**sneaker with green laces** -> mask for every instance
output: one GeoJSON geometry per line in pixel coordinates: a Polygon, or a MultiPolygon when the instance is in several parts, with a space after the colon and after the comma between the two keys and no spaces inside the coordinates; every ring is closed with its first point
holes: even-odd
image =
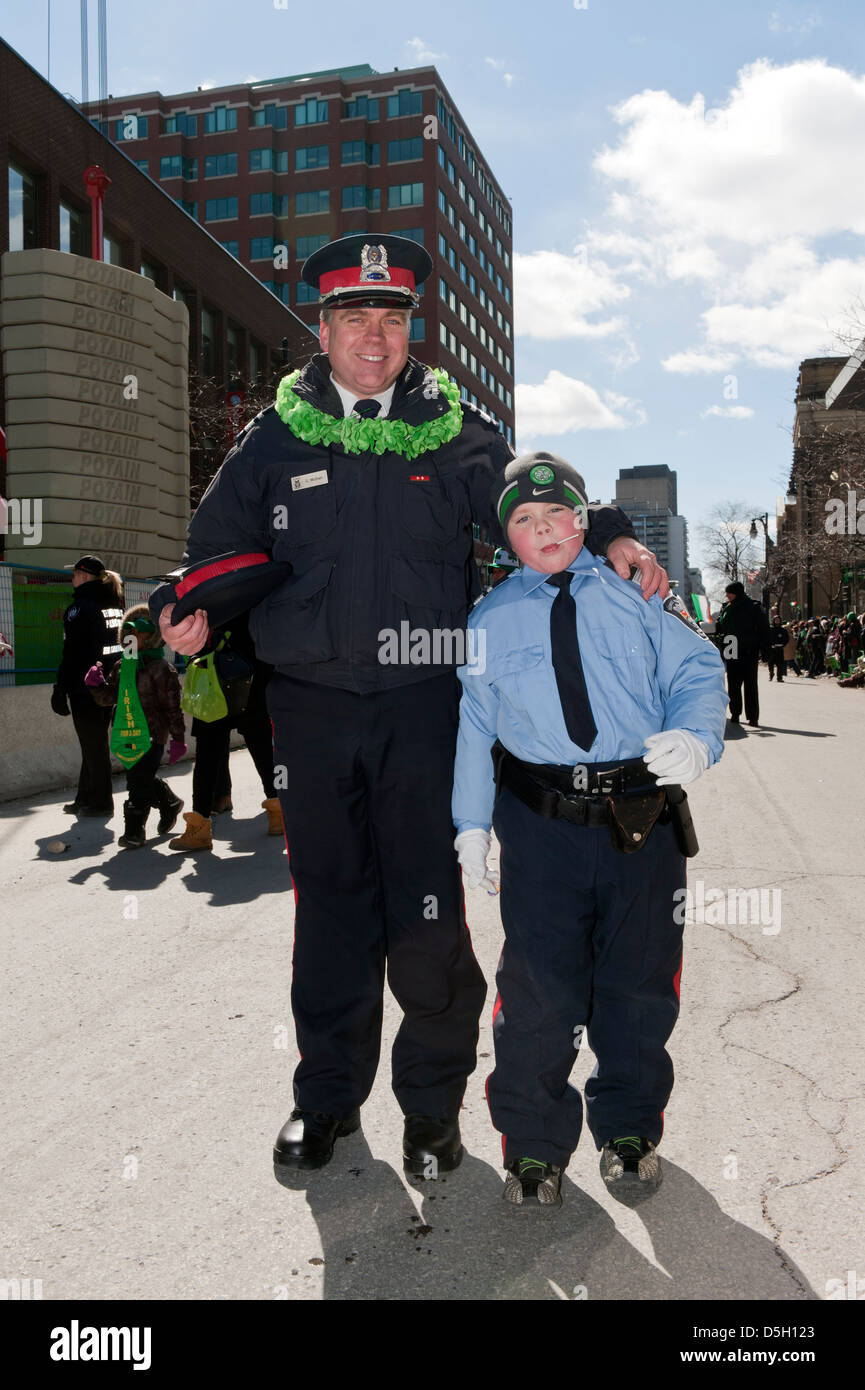
{"type": "Polygon", "coordinates": [[[513,1207],[522,1210],[550,1210],[563,1204],[560,1190],[562,1169],[554,1165],[524,1156],[508,1165],[503,1194],[503,1199],[513,1207]]]}
{"type": "Polygon", "coordinates": [[[660,1187],[662,1179],[661,1164],[654,1144],[641,1136],[622,1136],[608,1141],[604,1144],[600,1158],[600,1173],[607,1187],[617,1196],[641,1197],[651,1195],[660,1187]]]}

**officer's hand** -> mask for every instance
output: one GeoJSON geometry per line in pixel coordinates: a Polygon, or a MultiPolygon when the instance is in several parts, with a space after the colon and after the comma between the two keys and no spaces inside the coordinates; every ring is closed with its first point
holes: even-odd
{"type": "Polygon", "coordinates": [[[209,620],[205,610],[198,609],[175,626],[171,624],[171,617],[175,604],[168,604],[161,612],[159,618],[159,626],[164,643],[176,652],[185,655],[191,655],[200,651],[205,644],[209,630],[209,620]]]}
{"type": "Polygon", "coordinates": [[[648,736],[643,743],[649,751],[645,753],[643,759],[650,771],[657,775],[658,785],[685,785],[697,779],[709,766],[709,749],[705,742],[689,731],[682,729],[673,729],[648,736]]]}
{"type": "Polygon", "coordinates": [[[643,596],[648,600],[656,591],[663,600],[670,591],[667,574],[664,568],[658,564],[655,555],[641,543],[632,538],[622,536],[611,541],[606,550],[606,556],[619,576],[629,580],[631,567],[637,567],[641,572],[640,586],[643,596]]]}
{"type": "Polygon", "coordinates": [[[71,712],[68,703],[67,697],[65,692],[59,685],[55,684],[53,688],[50,703],[54,713],[61,716],[69,716],[71,712]]]}
{"type": "Polygon", "coordinates": [[[479,827],[459,832],[454,842],[459,862],[469,888],[485,887],[488,894],[493,895],[499,892],[499,872],[487,869],[487,858],[490,848],[490,834],[479,827]]]}

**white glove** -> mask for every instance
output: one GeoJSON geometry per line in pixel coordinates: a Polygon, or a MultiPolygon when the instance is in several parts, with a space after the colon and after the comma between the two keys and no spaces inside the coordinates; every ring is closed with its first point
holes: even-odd
{"type": "Polygon", "coordinates": [[[643,759],[650,771],[657,775],[658,785],[684,785],[696,780],[709,766],[709,747],[692,732],[682,729],[672,729],[648,736],[643,742],[648,750],[643,759]]]}
{"type": "Polygon", "coordinates": [[[499,872],[487,869],[487,857],[489,853],[491,840],[489,833],[479,828],[473,828],[459,832],[453,844],[469,888],[485,887],[488,894],[493,895],[499,892],[499,872]]]}

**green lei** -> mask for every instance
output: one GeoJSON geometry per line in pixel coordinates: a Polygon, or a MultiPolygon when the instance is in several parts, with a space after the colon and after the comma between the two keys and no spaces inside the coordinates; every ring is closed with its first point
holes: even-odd
{"type": "Polygon", "coordinates": [[[346,453],[398,453],[411,460],[428,451],[440,447],[460,433],[462,425],[459,389],[441,369],[432,369],[440,390],[450,404],[448,412],[433,420],[414,426],[397,419],[363,419],[356,416],[336,418],[294,395],[292,388],[300,375],[300,368],[282,379],[277,387],[276,412],[295,436],[312,445],[340,444],[346,453]]]}

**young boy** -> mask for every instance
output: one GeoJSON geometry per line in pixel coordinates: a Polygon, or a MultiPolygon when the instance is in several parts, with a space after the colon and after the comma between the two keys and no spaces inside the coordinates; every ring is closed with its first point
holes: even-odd
{"type": "Polygon", "coordinates": [[[106,678],[99,661],[85,674],[84,683],[99,706],[122,706],[115,716],[112,746],[126,767],[128,798],[124,805],[124,832],[117,843],[126,850],[145,846],[145,827],[151,806],[159,810],[158,832],[164,834],[171,830],[184,803],[157,774],[166,744],[170,739],[169,763],[175,763],[186,751],[184,718],[180,708],[180,682],[176,670],[165,659],[162,641],[146,604],[138,604],[125,612],[120,629],[123,654],[106,678]],[[136,737],[127,751],[123,744],[123,710],[128,707],[134,719],[136,737]],[[134,692],[135,704],[130,703],[134,692]]]}
{"type": "Polygon", "coordinates": [[[559,1206],[561,1174],[578,1142],[582,1121],[581,1096],[568,1080],[585,1029],[598,1062],[586,1086],[586,1121],[601,1156],[601,1173],[610,1189],[627,1200],[654,1192],[661,1180],[657,1146],[674,1075],[665,1047],[678,1013],[683,928],[674,921],[675,892],[685,886],[685,853],[697,852],[681,788],[722,756],[726,698],[722,660],[698,628],[654,597],[646,604],[638,589],[582,547],[587,498],[582,477],[555,455],[534,452],[512,461],[497,485],[493,504],[510,548],[524,565],[474,608],[468,624],[479,632],[470,651],[484,652],[484,660],[459,669],[463,685],[453,801],[457,854],[470,886],[496,887],[486,865],[492,823],[501,845],[501,909],[505,940],[497,972],[498,996],[494,1011],[495,1068],[486,1087],[493,1123],[503,1136],[506,1201],[522,1209],[559,1206]]]}

